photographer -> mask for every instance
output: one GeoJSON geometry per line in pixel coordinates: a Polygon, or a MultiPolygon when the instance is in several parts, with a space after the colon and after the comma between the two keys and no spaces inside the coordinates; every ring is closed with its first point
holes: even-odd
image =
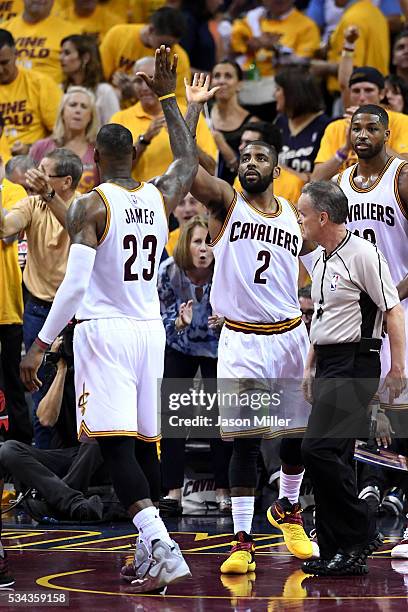
{"type": "Polygon", "coordinates": [[[70,323],[45,356],[45,385],[49,387],[38,408],[37,414],[41,424],[45,426],[53,426],[52,450],[43,450],[20,442],[9,440],[0,449],[0,480],[7,473],[11,473],[17,489],[34,488],[40,493],[44,501],[28,497],[25,508],[38,520],[45,515],[65,520],[84,521],[102,519],[103,505],[101,500],[96,494],[88,499],[84,496],[94,473],[102,464],[102,459],[98,445],[86,444],[78,444],[76,437],[74,375],[72,341],[74,324],[70,323]]]}

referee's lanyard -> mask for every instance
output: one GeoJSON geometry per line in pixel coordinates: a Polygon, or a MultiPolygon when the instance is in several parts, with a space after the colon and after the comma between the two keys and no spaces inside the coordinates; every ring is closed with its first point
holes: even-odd
{"type": "Polygon", "coordinates": [[[322,306],[324,304],[324,300],[323,287],[325,273],[327,264],[327,259],[329,258],[326,259],[324,254],[323,253],[324,262],[324,266],[321,279],[320,293],[321,293],[319,301],[319,307],[316,314],[316,317],[318,320],[322,318],[323,312],[324,312],[322,306]]]}

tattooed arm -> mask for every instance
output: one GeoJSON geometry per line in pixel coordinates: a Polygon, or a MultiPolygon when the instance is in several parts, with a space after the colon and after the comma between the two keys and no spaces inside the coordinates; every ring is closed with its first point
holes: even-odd
{"type": "MultiPolygon", "coordinates": [[[[199,166],[190,190],[193,196],[205,205],[209,212],[209,230],[211,239],[214,239],[220,232],[230,206],[234,200],[234,189],[225,181],[209,174],[202,166],[199,166]]],[[[188,102],[188,107],[185,119],[190,131],[195,137],[195,132],[199,117],[202,107],[202,103],[197,103],[192,88],[188,88],[186,84],[186,95],[188,102]]]]}
{"type": "Polygon", "coordinates": [[[36,375],[43,359],[44,353],[56,337],[76,313],[82,301],[90,281],[96,255],[98,240],[102,235],[106,224],[106,208],[97,192],[91,192],[75,201],[68,211],[67,216],[67,228],[72,242],[69,253],[65,277],[57,292],[51,309],[43,327],[20,365],[20,373],[22,381],[31,392],[36,391],[41,386],[41,382],[36,375]]]}

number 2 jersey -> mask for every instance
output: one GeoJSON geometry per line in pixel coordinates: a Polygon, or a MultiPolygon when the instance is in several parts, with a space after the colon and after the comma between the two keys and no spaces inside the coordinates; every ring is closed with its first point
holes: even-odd
{"type": "Polygon", "coordinates": [[[157,283],[158,267],[162,253],[168,238],[168,224],[161,192],[152,183],[143,183],[137,188],[130,190],[113,183],[104,183],[94,189],[100,196],[106,207],[106,227],[98,244],[94,266],[89,285],[77,314],[77,319],[91,319],[125,317],[141,320],[150,320],[161,319],[157,283]]]}
{"type": "Polygon", "coordinates": [[[291,329],[291,322],[299,324],[301,314],[298,298],[299,253],[302,247],[302,239],[296,208],[282,197],[275,197],[278,208],[276,213],[272,214],[259,211],[240,193],[236,192],[235,197],[219,234],[212,243],[215,257],[215,265],[211,296],[211,304],[214,312],[225,317],[227,326],[240,331],[252,332],[251,325],[242,325],[238,323],[272,324],[270,330],[268,325],[263,325],[260,331],[279,333],[291,329]],[[289,326],[285,325],[280,329],[274,328],[274,324],[290,321],[289,326]]]}
{"type": "Polygon", "coordinates": [[[348,199],[349,207],[349,215],[347,223],[347,228],[364,238],[374,242],[385,257],[388,263],[393,281],[396,285],[405,277],[408,271],[408,220],[398,193],[398,177],[402,167],[407,163],[398,158],[391,157],[388,161],[372,187],[365,189],[358,188],[354,183],[354,177],[356,173],[358,164],[351,166],[338,176],[337,181],[348,199]]]}

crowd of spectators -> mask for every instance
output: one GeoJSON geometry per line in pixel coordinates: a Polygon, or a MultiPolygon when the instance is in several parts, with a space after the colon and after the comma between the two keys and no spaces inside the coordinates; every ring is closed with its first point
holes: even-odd
{"type": "MultiPolygon", "coordinates": [[[[263,140],[277,147],[281,174],[275,179],[275,194],[296,203],[304,184],[313,179],[329,179],[356,161],[349,139],[350,116],[362,104],[383,104],[390,117],[389,153],[408,160],[408,53],[408,0],[107,0],[10,0],[0,3],[0,179],[2,183],[2,203],[0,207],[0,409],[7,407],[9,426],[2,434],[8,441],[0,455],[0,473],[15,470],[18,483],[22,472],[13,465],[29,453],[22,443],[43,450],[65,444],[55,433],[55,420],[39,419],[37,411],[45,391],[34,393],[31,415],[18,373],[21,352],[29,348],[45,319],[65,272],[69,243],[65,225],[66,211],[74,198],[99,184],[98,171],[92,155],[97,130],[106,123],[120,123],[132,132],[135,147],[134,178],[143,182],[163,173],[173,159],[160,101],[137,72],[153,75],[155,48],[165,43],[178,57],[177,97],[181,112],[186,113],[184,82],[196,71],[208,72],[218,91],[199,119],[196,138],[201,166],[240,189],[237,173],[240,149],[253,140],[263,140]]],[[[200,369],[202,379],[215,379],[219,320],[209,305],[213,256],[205,241],[207,233],[204,207],[189,194],[170,218],[170,232],[159,275],[159,292],[167,335],[165,378],[186,378],[190,383],[200,369]]],[[[180,512],[185,438],[162,443],[163,493],[180,512]]],[[[223,510],[229,509],[227,469],[230,451],[228,444],[213,440],[211,447],[218,499],[223,510]]],[[[361,488],[385,499],[394,483],[382,474],[364,472],[361,488]]],[[[58,509],[65,495],[74,500],[71,518],[86,511],[82,494],[61,484],[61,497],[50,500],[58,509]]],[[[304,320],[309,324],[312,308],[305,272],[298,279],[304,320]]],[[[64,473],[68,473],[79,449],[64,455],[64,473]]],[[[403,501],[392,506],[402,512],[406,486],[404,481],[394,496],[403,501]]],[[[90,512],[100,516],[99,501],[94,499],[90,512]]],[[[42,463],[41,453],[34,459],[42,463]]]]}

